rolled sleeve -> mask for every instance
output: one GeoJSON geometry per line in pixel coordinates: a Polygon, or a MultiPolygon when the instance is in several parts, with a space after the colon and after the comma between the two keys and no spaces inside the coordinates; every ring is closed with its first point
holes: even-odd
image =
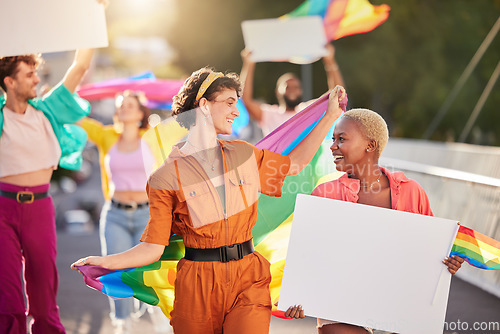
{"type": "Polygon", "coordinates": [[[71,93],[61,82],[40,99],[39,103],[43,104],[45,109],[51,113],[58,123],[63,124],[71,124],[76,122],[90,114],[90,106],[89,102],[79,97],[77,93],[71,93]]]}
{"type": "Polygon", "coordinates": [[[148,183],[146,189],[149,199],[150,218],[140,240],[146,242],[168,246],[169,242],[173,218],[173,204],[175,192],[170,190],[161,190],[153,188],[148,183]]]}
{"type": "Polygon", "coordinates": [[[286,156],[264,149],[261,150],[256,148],[254,150],[259,171],[260,185],[260,192],[266,195],[277,197],[281,196],[283,182],[290,168],[290,158],[286,156]]]}

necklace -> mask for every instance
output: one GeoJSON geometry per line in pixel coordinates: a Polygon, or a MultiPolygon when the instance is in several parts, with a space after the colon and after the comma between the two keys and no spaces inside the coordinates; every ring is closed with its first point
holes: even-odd
{"type": "Polygon", "coordinates": [[[196,156],[205,162],[209,165],[212,171],[215,171],[215,163],[217,160],[215,157],[213,161],[210,166],[210,162],[206,159],[202,157],[202,156],[197,153],[199,152],[195,152],[196,156]]]}
{"type": "MultiPolygon", "coordinates": [[[[211,164],[210,161],[202,156],[199,152],[200,152],[204,149],[199,148],[194,145],[189,141],[186,141],[186,143],[187,143],[198,151],[194,152],[193,155],[195,154],[196,156],[197,157],[209,165],[212,171],[215,171],[215,163],[218,161],[216,155],[214,158],[211,164]]],[[[208,157],[208,154],[207,155],[208,157]]]]}
{"type": "MultiPolygon", "coordinates": [[[[369,189],[372,190],[373,186],[376,184],[380,184],[380,181],[382,174],[381,172],[380,174],[376,181],[370,184],[369,189]]],[[[360,185],[363,189],[367,189],[368,187],[367,185],[363,184],[365,182],[361,182],[360,185]]]]}

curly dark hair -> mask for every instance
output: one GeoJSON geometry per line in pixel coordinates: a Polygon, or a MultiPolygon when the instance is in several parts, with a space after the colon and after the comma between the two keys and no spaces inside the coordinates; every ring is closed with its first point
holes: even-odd
{"type": "MultiPolygon", "coordinates": [[[[198,107],[199,103],[196,99],[196,96],[203,82],[214,70],[208,67],[204,67],[192,73],[190,77],[186,79],[178,94],[173,99],[172,110],[172,114],[180,125],[188,129],[196,123],[196,113],[185,113],[185,111],[193,110],[198,107]]],[[[234,89],[236,92],[238,97],[240,97],[241,85],[239,80],[239,76],[235,73],[228,73],[221,77],[216,79],[209,87],[202,96],[208,100],[213,101],[218,93],[225,89],[234,89]]]]}
{"type": "Polygon", "coordinates": [[[19,70],[18,65],[19,62],[23,62],[36,68],[42,63],[42,57],[38,54],[31,54],[27,55],[4,57],[0,57],[0,87],[6,92],[7,90],[4,81],[5,77],[15,77],[19,70]]]}

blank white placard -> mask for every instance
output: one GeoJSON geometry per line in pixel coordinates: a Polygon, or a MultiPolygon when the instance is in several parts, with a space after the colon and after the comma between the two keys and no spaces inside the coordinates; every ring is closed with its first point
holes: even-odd
{"type": "Polygon", "coordinates": [[[81,48],[91,48],[106,47],[108,43],[105,17],[103,5],[99,4],[96,0],[45,0],[41,1],[29,0],[14,0],[10,1],[3,1],[1,11],[0,30],[2,34],[0,45],[0,56],[10,56],[37,53],[42,53],[75,50],[81,48]]]}
{"type": "Polygon", "coordinates": [[[306,17],[279,19],[251,20],[242,22],[242,30],[246,48],[252,52],[251,59],[256,62],[271,61],[287,61],[304,64],[313,62],[326,55],[327,51],[325,48],[327,41],[324,30],[322,20],[320,16],[304,16],[306,17]]]}
{"type": "Polygon", "coordinates": [[[285,310],[291,305],[302,304],[306,315],[406,334],[441,334],[443,330],[451,276],[441,261],[449,254],[459,226],[456,221],[306,195],[298,195],[294,215],[278,309],[285,310]]]}

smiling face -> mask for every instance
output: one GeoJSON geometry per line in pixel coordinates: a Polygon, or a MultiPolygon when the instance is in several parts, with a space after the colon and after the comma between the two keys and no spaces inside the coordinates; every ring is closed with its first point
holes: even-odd
{"type": "Polygon", "coordinates": [[[370,141],[361,130],[357,122],[347,118],[341,118],[335,127],[333,137],[333,143],[330,148],[334,157],[337,171],[351,173],[358,168],[358,171],[365,164],[369,164],[369,152],[366,150],[370,148],[370,141]]]}
{"type": "Polygon", "coordinates": [[[144,116],[143,112],[140,108],[138,99],[132,96],[119,96],[116,101],[116,116],[118,121],[124,123],[133,123],[137,124],[142,121],[144,116]]]}
{"type": "Polygon", "coordinates": [[[23,100],[27,100],[35,98],[37,96],[36,87],[40,80],[35,65],[30,65],[22,61],[18,63],[17,72],[11,77],[6,78],[8,81],[8,90],[12,90],[16,95],[19,98],[23,100]]]}
{"type": "Polygon", "coordinates": [[[216,94],[212,101],[207,100],[206,104],[209,108],[214,127],[217,134],[221,134],[228,135],[232,133],[232,125],[235,118],[239,116],[239,112],[236,106],[238,99],[238,95],[234,89],[223,89],[220,93],[216,94]]]}

